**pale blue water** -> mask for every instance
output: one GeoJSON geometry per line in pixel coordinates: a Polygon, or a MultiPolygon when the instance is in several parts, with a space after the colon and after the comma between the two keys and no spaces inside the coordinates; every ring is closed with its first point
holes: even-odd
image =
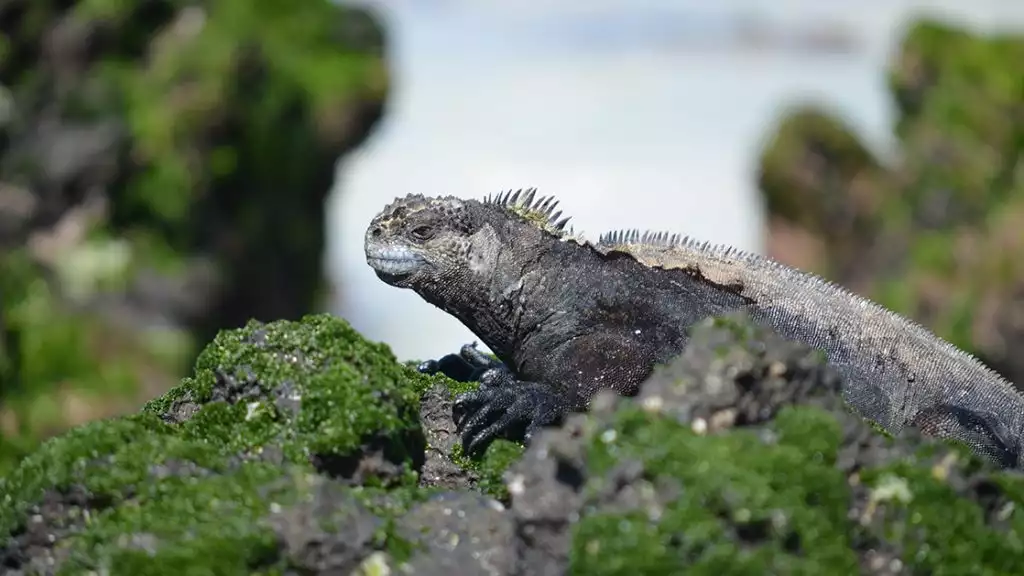
{"type": "Polygon", "coordinates": [[[749,0],[712,3],[689,0],[576,0],[548,3],[502,0],[388,1],[396,89],[387,120],[372,140],[340,166],[339,183],[344,191],[332,205],[328,263],[339,295],[334,309],[370,337],[390,343],[400,358],[422,358],[450,352],[474,337],[456,321],[409,293],[382,284],[363,261],[362,235],[371,216],[392,198],[412,192],[480,197],[502,189],[531,186],[558,196],[578,227],[591,237],[610,228],[631,227],[669,230],[760,251],[763,222],[752,179],[760,142],[786,107],[802,101],[821,102],[845,118],[883,155],[887,147],[891,111],[881,72],[899,26],[917,5],[986,25],[1024,23],[1024,2],[919,2],[868,0],[856,3],[801,0],[776,0],[770,4],[749,0]],[[800,50],[807,34],[826,27],[841,27],[845,40],[842,51],[810,54],[800,50]],[[757,45],[742,42],[742,18],[767,20],[769,40],[757,45]]]}

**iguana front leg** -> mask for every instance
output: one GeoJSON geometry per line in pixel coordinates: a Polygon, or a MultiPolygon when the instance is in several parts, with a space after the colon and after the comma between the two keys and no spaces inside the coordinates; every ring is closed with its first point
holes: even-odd
{"type": "Polygon", "coordinates": [[[428,360],[418,366],[418,371],[429,374],[440,373],[454,380],[462,382],[481,382],[477,390],[458,395],[453,406],[453,420],[462,438],[463,452],[468,455],[476,455],[483,452],[495,438],[504,436],[513,439],[523,439],[527,444],[539,428],[558,424],[564,409],[549,386],[518,380],[504,363],[479,351],[474,342],[462,346],[458,353],[444,356],[437,360],[428,360]]]}
{"type": "Polygon", "coordinates": [[[459,395],[453,406],[453,418],[461,434],[464,452],[471,456],[483,451],[498,436],[528,443],[541,428],[557,425],[567,413],[585,410],[596,391],[605,387],[625,396],[633,396],[657,359],[652,346],[633,337],[635,331],[609,331],[585,334],[554,345],[549,342],[538,342],[523,355],[534,360],[531,368],[521,367],[527,376],[514,372],[505,364],[484,355],[471,346],[463,346],[459,361],[445,359],[424,367],[440,371],[442,363],[455,375],[466,375],[480,369],[480,389],[459,395]]]}
{"type": "Polygon", "coordinates": [[[474,342],[463,345],[458,353],[446,355],[436,360],[428,360],[421,363],[417,366],[418,371],[428,374],[442,373],[447,377],[460,382],[473,382],[480,381],[482,376],[487,370],[495,368],[505,368],[503,363],[481,352],[476,347],[478,342],[474,342]]]}
{"type": "Polygon", "coordinates": [[[557,425],[567,410],[563,399],[550,386],[516,379],[505,365],[483,372],[479,389],[458,395],[452,408],[453,419],[461,436],[464,454],[475,456],[484,452],[493,440],[499,437],[524,441],[527,445],[542,427],[557,425]]]}

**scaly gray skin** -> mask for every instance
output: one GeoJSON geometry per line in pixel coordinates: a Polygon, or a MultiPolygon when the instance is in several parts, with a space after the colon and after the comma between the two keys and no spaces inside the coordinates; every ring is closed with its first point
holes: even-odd
{"type": "Polygon", "coordinates": [[[861,414],[895,434],[908,424],[936,437],[960,440],[1004,467],[1020,467],[1024,399],[1011,384],[970,356],[915,323],[827,281],[760,256],[664,233],[610,232],[594,244],[571,235],[550,197],[537,200],[532,188],[479,201],[411,195],[388,206],[370,223],[365,240],[366,259],[384,282],[416,291],[421,297],[458,318],[496,353],[499,363],[465,345],[460,353],[422,364],[424,372],[440,371],[459,380],[481,380],[481,388],[456,398],[455,417],[466,453],[477,454],[497,436],[528,440],[540,427],[558,423],[568,412],[585,410],[597,389],[610,388],[625,396],[634,395],[656,364],[669,361],[686,347],[689,327],[703,318],[743,307],[756,322],[820,350],[844,377],[846,401],[861,414]]]}

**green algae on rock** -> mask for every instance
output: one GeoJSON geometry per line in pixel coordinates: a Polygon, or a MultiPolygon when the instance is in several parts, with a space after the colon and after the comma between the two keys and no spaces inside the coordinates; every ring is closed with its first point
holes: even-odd
{"type": "Polygon", "coordinates": [[[594,480],[584,488],[592,495],[583,505],[586,512],[575,527],[572,574],[670,573],[684,568],[687,574],[760,573],[769,565],[772,573],[858,573],[861,569],[904,568],[913,573],[1014,573],[1024,560],[1020,537],[1024,532],[1024,480],[1017,474],[991,470],[959,450],[930,445],[913,452],[896,451],[877,461],[864,460],[852,474],[839,463],[844,438],[835,417],[815,407],[784,408],[770,426],[702,437],[687,425],[629,405],[595,433],[589,445],[588,472],[594,480]],[[622,475],[632,465],[630,486],[623,490],[622,475]]]}
{"type": "Polygon", "coordinates": [[[620,403],[590,425],[582,448],[590,480],[582,487],[584,515],[573,530],[572,574],[625,574],[637,569],[649,573],[668,573],[685,568],[688,573],[760,573],[767,566],[777,573],[848,573],[856,570],[857,556],[851,548],[846,517],[848,496],[845,474],[834,465],[845,438],[843,427],[828,410],[844,411],[840,381],[815,350],[777,338],[741,314],[708,319],[695,327],[690,347],[675,361],[658,368],[647,382],[637,402],[620,403]],[[630,489],[615,496],[614,483],[628,477],[630,489]]]}
{"type": "Polygon", "coordinates": [[[143,408],[173,423],[179,434],[189,438],[219,441],[229,450],[245,458],[267,457],[267,450],[292,463],[312,463],[318,470],[362,482],[373,480],[411,482],[403,476],[422,463],[425,440],[418,420],[419,394],[409,380],[407,369],[398,364],[386,345],[367,342],[343,320],[327,315],[310,315],[300,322],[278,321],[268,324],[251,322],[241,330],[222,331],[198,358],[195,373],[179,386],[143,408]]]}
{"type": "Polygon", "coordinates": [[[151,414],[88,424],[46,443],[40,451],[26,459],[8,481],[11,501],[5,499],[0,532],[13,538],[6,548],[0,547],[6,566],[28,571],[43,568],[50,561],[69,573],[117,567],[117,573],[127,574],[144,567],[151,574],[154,561],[165,566],[167,575],[199,563],[213,571],[239,572],[275,550],[272,529],[258,523],[274,509],[298,501],[301,484],[288,477],[301,471],[289,471],[267,462],[232,462],[214,446],[174,436],[151,414]],[[11,512],[22,507],[20,519],[11,512]]]}
{"type": "Polygon", "coordinates": [[[159,565],[165,574],[176,574],[200,567],[208,573],[241,573],[304,562],[279,551],[281,542],[301,542],[304,533],[279,515],[306,517],[296,506],[306,506],[315,493],[332,495],[318,507],[334,506],[346,520],[337,532],[349,551],[332,566],[356,567],[370,552],[398,545],[387,518],[376,515],[388,506],[367,507],[390,498],[394,515],[422,498],[415,496],[416,472],[423,460],[424,440],[418,417],[419,395],[407,369],[396,361],[386,346],[365,341],[344,320],[318,314],[298,321],[252,322],[240,329],[223,331],[200,356],[193,375],[135,415],[90,423],[47,441],[0,482],[0,567],[31,571],[52,563],[67,571],[112,570],[111,574],[127,574],[159,565]]]}
{"type": "Polygon", "coordinates": [[[850,573],[865,570],[968,573],[983,567],[993,573],[1010,573],[1024,561],[1019,535],[1024,533],[1024,478],[1019,473],[997,470],[959,444],[934,441],[911,429],[896,437],[882,435],[843,405],[838,381],[827,366],[814,367],[814,352],[731,317],[709,320],[696,329],[690,348],[674,363],[653,375],[636,403],[624,403],[599,425],[591,425],[585,447],[590,483],[584,487],[584,509],[591,509],[574,529],[573,574],[625,574],[639,568],[653,573],[685,567],[688,574],[761,573],[767,565],[776,573],[850,573]],[[633,482],[623,491],[624,474],[633,482]]]}
{"type": "MultiPolygon", "coordinates": [[[[624,462],[642,463],[644,478],[637,482],[637,506],[609,506],[585,515],[575,529],[573,574],[671,573],[685,567],[686,573],[760,573],[768,567],[770,573],[855,573],[857,557],[852,550],[845,517],[849,495],[842,472],[829,465],[842,439],[834,419],[816,409],[802,408],[787,419],[794,420],[801,440],[809,430],[815,442],[786,442],[768,445],[758,433],[746,430],[704,437],[694,433],[687,424],[649,414],[634,405],[621,411],[592,443],[588,461],[595,478],[600,480],[624,462]]],[[[791,438],[790,425],[782,425],[775,431],[782,440],[791,438]]],[[[598,480],[586,489],[596,492],[612,489],[598,480]]]]}
{"type": "Polygon", "coordinates": [[[477,573],[761,573],[766,565],[781,573],[973,572],[1006,573],[1022,562],[1024,482],[1020,474],[996,471],[961,447],[928,441],[906,432],[895,438],[881,435],[842,405],[840,381],[814,351],[755,326],[740,315],[708,320],[695,327],[687,352],[652,375],[637,398],[599,396],[590,413],[574,415],[562,428],[544,431],[507,473],[508,507],[478,493],[495,491],[499,468],[458,472],[450,416],[450,380],[420,375],[396,361],[385,345],[364,341],[344,320],[320,315],[223,331],[201,354],[193,375],[137,414],[81,426],[48,441],[0,482],[0,568],[14,574],[245,574],[414,572],[424,574],[477,573]]]}

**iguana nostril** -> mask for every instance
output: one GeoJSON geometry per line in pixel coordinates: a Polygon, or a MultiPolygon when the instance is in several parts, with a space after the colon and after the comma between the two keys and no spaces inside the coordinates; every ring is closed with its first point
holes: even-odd
{"type": "Polygon", "coordinates": [[[382,235],[382,231],[381,227],[377,226],[379,227],[374,227],[371,232],[372,237],[374,238],[378,238],[382,235]]]}

